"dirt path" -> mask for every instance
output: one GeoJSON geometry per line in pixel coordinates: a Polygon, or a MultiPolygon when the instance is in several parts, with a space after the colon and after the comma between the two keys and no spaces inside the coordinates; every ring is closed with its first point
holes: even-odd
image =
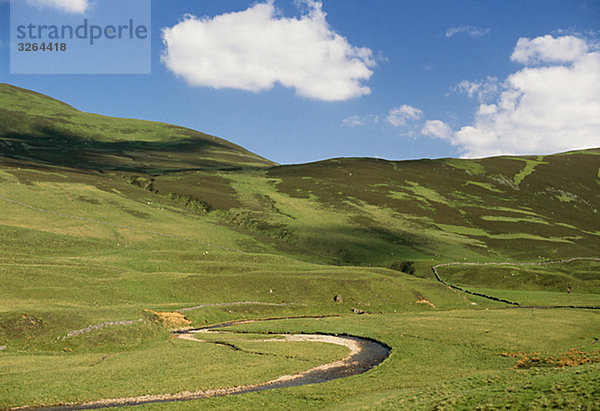
{"type": "MultiPolygon", "coordinates": [[[[318,383],[363,373],[384,361],[390,353],[390,349],[379,342],[364,338],[342,335],[298,334],[270,334],[268,339],[248,341],[265,343],[286,341],[291,342],[312,342],[336,344],[347,347],[350,351],[345,358],[315,367],[300,373],[292,375],[285,375],[263,383],[226,388],[182,392],[174,394],[166,394],[106,399],[81,403],[75,403],[38,407],[18,407],[11,410],[46,410],[50,411],[94,409],[113,407],[130,406],[145,404],[195,400],[205,398],[253,392],[318,383]]],[[[202,343],[214,343],[214,341],[206,341],[201,339],[202,333],[221,333],[216,328],[206,328],[173,333],[177,338],[202,343]]],[[[220,325],[220,329],[236,323],[220,325]]],[[[261,320],[243,322],[257,322],[261,320]]],[[[231,331],[226,332],[231,335],[231,331]]]]}

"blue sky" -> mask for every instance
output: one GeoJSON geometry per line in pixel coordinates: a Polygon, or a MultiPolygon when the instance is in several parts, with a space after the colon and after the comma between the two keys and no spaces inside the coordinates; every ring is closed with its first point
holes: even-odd
{"type": "MultiPolygon", "coordinates": [[[[500,154],[541,154],[600,145],[600,0],[471,1],[333,0],[314,1],[152,0],[151,74],[51,74],[39,75],[9,74],[10,13],[8,0],[0,0],[0,81],[48,94],[87,112],[175,123],[224,138],[279,163],[298,163],[343,156],[380,157],[394,160],[461,156],[476,157],[500,154]]],[[[34,3],[42,10],[83,18],[94,10],[93,0],[13,0],[34,3]]],[[[132,57],[125,53],[113,57],[125,60],[132,57]]]]}

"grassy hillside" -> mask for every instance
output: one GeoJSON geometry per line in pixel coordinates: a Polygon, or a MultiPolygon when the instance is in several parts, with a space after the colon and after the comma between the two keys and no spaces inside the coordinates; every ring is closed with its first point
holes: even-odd
{"type": "Polygon", "coordinates": [[[600,150],[591,150],[545,157],[502,157],[478,160],[458,160],[452,159],[393,162],[371,159],[338,159],[313,164],[274,168],[269,171],[268,176],[280,179],[277,185],[278,190],[294,198],[310,199],[329,209],[345,214],[347,222],[371,237],[379,237],[399,248],[417,250],[444,258],[511,259],[554,258],[575,255],[595,255],[600,247],[600,188],[598,174],[600,167],[600,150]]]}
{"type": "MultiPolygon", "coordinates": [[[[148,310],[183,313],[193,327],[242,318],[332,316],[327,318],[277,321],[238,329],[266,332],[352,333],[382,340],[392,348],[392,358],[371,373],[325,384],[206,401],[218,407],[318,408],[338,405],[350,408],[378,404],[382,407],[472,407],[486,402],[501,407],[506,392],[515,392],[509,404],[561,405],[553,380],[556,376],[570,392],[563,398],[592,408],[599,404],[576,390],[579,377],[587,388],[597,386],[594,338],[600,337],[597,311],[548,311],[505,310],[507,305],[452,290],[431,279],[431,265],[447,262],[533,262],[600,255],[600,149],[536,157],[503,157],[475,160],[442,159],[396,162],[374,159],[335,159],[309,164],[279,166],[224,140],[177,126],[83,113],[57,100],[8,85],[0,86],[0,398],[0,408],[220,387],[263,381],[338,357],[340,350],[280,347],[264,351],[257,346],[231,356],[231,348],[171,340],[168,330],[179,325],[162,323],[148,310]],[[591,362],[572,371],[557,367],[513,369],[518,358],[498,356],[504,351],[558,356],[572,348],[584,351],[591,362]],[[202,358],[202,372],[189,372],[190,358],[202,358]],[[520,385],[539,387],[531,394],[520,385]],[[568,330],[558,337],[557,326],[568,330]]],[[[451,265],[438,269],[447,282],[532,305],[600,305],[600,261],[589,260],[547,265],[481,266],[451,265]]],[[[182,407],[168,404],[149,408],[182,407]]]]}
{"type": "Polygon", "coordinates": [[[274,164],[227,141],[192,130],[167,124],[146,121],[114,118],[81,112],[66,104],[43,95],[6,84],[0,84],[0,128],[2,154],[7,157],[43,164],[71,166],[80,169],[105,170],[130,170],[150,172],[165,172],[175,170],[229,168],[243,166],[265,167],[274,164]]]}
{"type": "Polygon", "coordinates": [[[276,249],[304,258],[337,264],[367,265],[389,267],[403,259],[451,261],[462,259],[481,261],[558,259],[575,256],[595,256],[600,248],[599,183],[600,155],[598,149],[534,158],[505,157],[477,160],[459,160],[451,159],[398,162],[370,159],[341,159],[309,164],[274,167],[262,170],[181,172],[164,175],[131,174],[125,178],[150,191],[176,198],[179,202],[196,201],[223,223],[252,235],[263,245],[255,250],[276,249]]]}
{"type": "MultiPolygon", "coordinates": [[[[134,120],[116,119],[80,112],[65,104],[33,92],[2,84],[0,88],[0,117],[1,153],[7,167],[23,166],[40,172],[10,171],[14,177],[26,181],[66,179],[46,171],[65,169],[70,172],[69,183],[83,182],[108,189],[118,179],[145,190],[147,198],[165,198],[175,205],[204,216],[228,228],[251,236],[255,243],[238,242],[237,247],[257,251],[276,249],[302,258],[337,264],[391,266],[400,259],[435,260],[473,259],[486,261],[503,259],[532,260],[595,255],[600,246],[600,150],[590,150],[549,156],[525,157],[501,157],[477,160],[442,159],[393,162],[376,159],[335,159],[309,164],[278,166],[226,141],[176,126],[134,120]]],[[[128,189],[130,198],[137,198],[140,191],[128,189]]]]}

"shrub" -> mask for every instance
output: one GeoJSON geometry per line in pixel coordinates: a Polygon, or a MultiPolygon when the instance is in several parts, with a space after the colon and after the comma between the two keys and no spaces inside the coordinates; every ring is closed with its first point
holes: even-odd
{"type": "Polygon", "coordinates": [[[397,262],[393,263],[390,267],[391,269],[405,273],[412,275],[414,275],[416,271],[413,261],[405,261],[401,262],[397,262]]]}

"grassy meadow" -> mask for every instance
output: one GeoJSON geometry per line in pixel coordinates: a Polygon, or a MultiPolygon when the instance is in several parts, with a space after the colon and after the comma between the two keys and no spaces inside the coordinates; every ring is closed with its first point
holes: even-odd
{"type": "Polygon", "coordinates": [[[0,409],[229,387],[263,382],[345,357],[347,348],[310,342],[255,342],[267,333],[313,333],[348,334],[376,339],[391,347],[391,357],[367,373],[320,384],[179,403],[149,404],[134,409],[262,408],[297,409],[417,408],[421,409],[600,408],[600,311],[589,309],[522,309],[451,289],[436,281],[430,267],[449,262],[510,263],[514,265],[444,265],[437,270],[445,282],[528,306],[600,306],[600,261],[593,259],[534,265],[517,264],[600,257],[600,150],[527,157],[501,157],[476,160],[443,159],[394,162],[377,159],[333,159],[310,164],[279,166],[224,140],[171,125],[105,117],[82,112],[43,95],[0,84],[0,409]],[[244,334],[217,334],[209,338],[241,347],[173,339],[169,331],[181,327],[199,327],[233,320],[282,318],[227,328],[244,334]],[[185,315],[183,323],[170,322],[148,310],[185,315]]]}

